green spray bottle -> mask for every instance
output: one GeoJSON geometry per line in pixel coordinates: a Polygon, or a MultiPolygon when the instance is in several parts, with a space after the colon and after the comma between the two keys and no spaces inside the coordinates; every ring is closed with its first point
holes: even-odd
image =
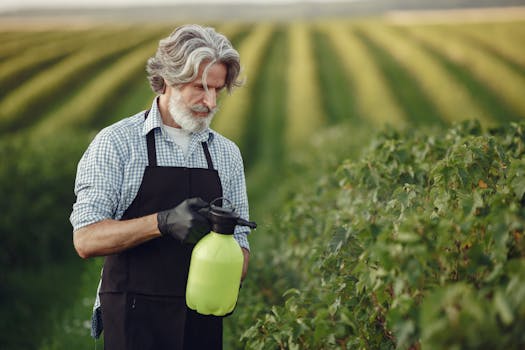
{"type": "Polygon", "coordinates": [[[233,311],[237,301],[244,258],[242,251],[233,234],[236,225],[247,226],[251,228],[256,228],[256,223],[247,221],[239,217],[234,208],[231,206],[231,202],[224,198],[219,198],[211,202],[210,209],[203,213],[209,218],[211,225],[211,232],[201,239],[193,249],[186,288],[186,303],[189,308],[205,315],[223,316],[233,311]],[[214,205],[217,200],[224,199],[230,203],[230,208],[214,205]]]}

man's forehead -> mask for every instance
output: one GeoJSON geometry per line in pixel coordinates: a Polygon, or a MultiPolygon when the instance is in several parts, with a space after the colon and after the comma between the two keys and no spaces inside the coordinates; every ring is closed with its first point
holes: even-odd
{"type": "Polygon", "coordinates": [[[199,68],[198,75],[192,83],[197,84],[202,84],[206,83],[207,85],[214,84],[224,86],[227,74],[227,70],[226,66],[222,63],[218,63],[208,64],[202,63],[199,68]],[[204,82],[203,76],[206,71],[206,82],[204,82]]]}

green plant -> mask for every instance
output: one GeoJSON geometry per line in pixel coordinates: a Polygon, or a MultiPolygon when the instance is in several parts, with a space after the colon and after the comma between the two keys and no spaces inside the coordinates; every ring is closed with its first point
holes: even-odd
{"type": "Polygon", "coordinates": [[[523,294],[525,245],[523,239],[525,224],[524,194],[525,190],[523,152],[525,141],[524,124],[514,124],[487,134],[475,122],[466,122],[445,131],[390,132],[376,138],[360,160],[343,162],[336,175],[324,180],[312,196],[297,195],[289,204],[287,212],[275,224],[274,232],[287,232],[287,243],[273,252],[268,269],[279,270],[276,287],[283,287],[282,278],[289,288],[271,308],[259,312],[256,322],[242,336],[243,344],[249,349],[355,349],[413,349],[421,347],[433,349],[476,349],[482,347],[501,349],[520,349],[525,343],[521,333],[525,320],[525,304],[523,294]]]}

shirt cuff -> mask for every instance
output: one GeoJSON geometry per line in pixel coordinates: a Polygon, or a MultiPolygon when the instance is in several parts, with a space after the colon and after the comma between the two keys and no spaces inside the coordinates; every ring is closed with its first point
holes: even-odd
{"type": "Polygon", "coordinates": [[[240,232],[238,233],[234,233],[234,237],[242,249],[243,247],[249,251],[250,251],[249,240],[248,242],[247,236],[247,232],[240,232]]]}

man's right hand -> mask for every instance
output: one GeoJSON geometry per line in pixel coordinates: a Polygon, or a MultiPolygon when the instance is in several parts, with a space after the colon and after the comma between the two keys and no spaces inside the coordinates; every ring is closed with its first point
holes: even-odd
{"type": "Polygon", "coordinates": [[[157,213],[158,228],[162,235],[169,235],[182,242],[192,244],[196,243],[205,235],[211,231],[211,224],[207,218],[201,214],[203,209],[209,208],[209,204],[200,198],[191,198],[184,201],[174,208],[157,213]]]}

